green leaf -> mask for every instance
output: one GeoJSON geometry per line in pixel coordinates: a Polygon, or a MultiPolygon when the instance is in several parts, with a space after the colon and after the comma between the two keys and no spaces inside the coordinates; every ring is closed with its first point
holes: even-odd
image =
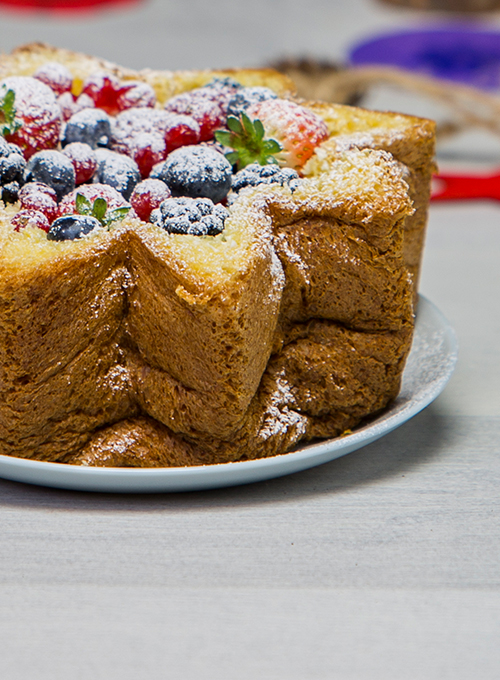
{"type": "Polygon", "coordinates": [[[92,212],[91,214],[103,224],[105,224],[103,220],[106,214],[107,208],[107,202],[104,198],[98,197],[94,202],[92,208],[92,212]]]}
{"type": "Polygon", "coordinates": [[[84,215],[88,215],[92,213],[92,207],[90,202],[82,193],[77,193],[75,201],[76,213],[84,215]]]}
{"type": "Polygon", "coordinates": [[[21,128],[21,124],[15,120],[15,115],[16,111],[15,106],[15,92],[11,89],[5,91],[5,84],[2,88],[3,92],[0,92],[0,116],[1,134],[4,136],[12,135],[21,128]]]}
{"type": "Polygon", "coordinates": [[[129,205],[124,207],[118,208],[108,212],[105,216],[103,222],[105,226],[108,226],[108,230],[114,222],[121,221],[127,215],[130,210],[129,205]]]}
{"type": "Polygon", "coordinates": [[[218,142],[234,150],[225,154],[229,162],[239,170],[256,161],[262,165],[278,162],[274,155],[282,150],[281,144],[276,139],[265,139],[265,127],[259,119],[252,120],[246,113],[242,112],[239,119],[233,116],[228,116],[227,125],[230,131],[224,130],[216,131],[215,136],[218,142]]]}

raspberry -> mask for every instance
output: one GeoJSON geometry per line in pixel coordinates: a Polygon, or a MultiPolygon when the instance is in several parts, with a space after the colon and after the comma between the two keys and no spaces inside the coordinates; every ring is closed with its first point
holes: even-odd
{"type": "Polygon", "coordinates": [[[150,221],[172,234],[209,235],[217,235],[223,231],[226,218],[229,214],[228,210],[220,205],[216,205],[208,198],[171,198],[162,202],[159,208],[152,211],[150,221]]]}
{"type": "Polygon", "coordinates": [[[67,121],[77,112],[77,108],[75,100],[71,92],[65,92],[57,97],[57,102],[60,108],[63,121],[67,121]]]}
{"type": "Polygon", "coordinates": [[[83,83],[82,94],[89,96],[94,103],[95,107],[102,109],[111,115],[115,115],[119,112],[118,101],[121,85],[120,81],[116,76],[99,72],[92,75],[83,83]]]}
{"type": "Polygon", "coordinates": [[[230,164],[223,155],[211,147],[203,145],[181,147],[170,154],[165,161],[154,167],[151,177],[164,181],[169,187],[173,196],[207,197],[215,203],[222,201],[226,196],[231,186],[232,168],[230,164]]]}
{"type": "Polygon", "coordinates": [[[62,153],[66,155],[71,161],[74,167],[75,173],[75,183],[78,185],[90,181],[94,174],[97,167],[97,160],[93,149],[87,144],[79,142],[73,142],[64,147],[62,153]]]}
{"type": "Polygon", "coordinates": [[[42,193],[47,195],[57,202],[57,195],[55,191],[51,187],[44,183],[40,182],[30,182],[25,184],[22,188],[19,193],[19,200],[22,201],[24,197],[25,197],[32,193],[42,193]]]}
{"type": "Polygon", "coordinates": [[[47,232],[50,230],[50,225],[46,216],[41,211],[30,209],[28,210],[21,210],[12,218],[11,223],[14,227],[14,231],[19,231],[27,226],[32,226],[37,227],[47,232]]]}
{"type": "Polygon", "coordinates": [[[21,208],[25,210],[31,210],[38,211],[44,214],[50,225],[58,215],[58,204],[52,197],[47,194],[40,191],[40,192],[31,191],[20,197],[21,208]]]}
{"type": "MultiPolygon", "coordinates": [[[[124,207],[129,207],[130,205],[117,190],[110,186],[105,184],[83,184],[62,199],[59,205],[59,216],[76,213],[76,198],[77,194],[81,194],[92,203],[98,198],[105,198],[107,205],[108,210],[124,207]]],[[[130,211],[129,216],[134,217],[136,214],[130,211]]]]}
{"type": "Polygon", "coordinates": [[[156,103],[156,95],[152,87],[145,82],[128,81],[120,87],[117,99],[117,107],[120,112],[131,108],[154,107],[156,103]]]}
{"type": "Polygon", "coordinates": [[[143,178],[148,176],[153,166],[165,158],[167,153],[180,146],[196,143],[199,138],[199,127],[195,120],[188,116],[172,114],[162,110],[146,108],[136,108],[121,113],[117,116],[112,130],[114,150],[132,157],[138,163],[143,178]]]}
{"type": "Polygon", "coordinates": [[[283,145],[283,150],[276,156],[280,163],[299,170],[313,154],[316,146],[328,138],[328,130],[324,121],[311,111],[289,100],[277,99],[270,99],[265,101],[253,104],[248,108],[247,113],[250,118],[258,119],[262,122],[267,136],[275,139],[283,145]]]}
{"type": "Polygon", "coordinates": [[[160,180],[154,179],[146,179],[138,184],[135,188],[130,199],[131,205],[140,219],[147,222],[152,211],[160,206],[163,201],[171,197],[171,193],[167,185],[160,180]]]}
{"type": "Polygon", "coordinates": [[[32,77],[12,76],[0,81],[0,89],[3,85],[7,90],[12,89],[15,94],[15,120],[22,126],[14,133],[6,136],[7,141],[15,143],[23,149],[24,156],[28,160],[36,151],[55,148],[58,144],[62,124],[61,111],[54,93],[47,85],[32,77]]]}
{"type": "Polygon", "coordinates": [[[36,78],[47,85],[54,91],[56,95],[60,95],[71,90],[73,81],[73,77],[71,73],[64,65],[57,62],[47,62],[36,71],[33,77],[36,78]]]}
{"type": "Polygon", "coordinates": [[[227,107],[227,98],[222,96],[218,97],[219,91],[215,88],[204,87],[189,91],[181,94],[167,101],[164,107],[166,111],[173,113],[188,115],[192,117],[198,124],[200,128],[200,141],[208,141],[213,138],[215,130],[219,128],[225,124],[227,107]]]}

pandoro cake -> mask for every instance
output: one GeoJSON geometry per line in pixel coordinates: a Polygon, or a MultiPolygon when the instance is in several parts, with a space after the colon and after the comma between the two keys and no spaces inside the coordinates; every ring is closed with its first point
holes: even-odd
{"type": "Polygon", "coordinates": [[[414,306],[424,237],[434,150],[434,123],[403,115],[294,99],[292,82],[272,70],[246,70],[183,72],[127,70],[98,59],[35,43],[0,58],[0,94],[4,102],[4,151],[0,161],[3,200],[0,204],[0,454],[81,465],[159,467],[225,463],[285,453],[301,442],[339,436],[386,407],[397,395],[414,328],[414,306]],[[49,116],[34,115],[22,98],[35,79],[49,116]],[[247,149],[238,145],[247,131],[265,145],[258,160],[243,164],[247,149]],[[7,168],[21,163],[15,144],[25,158],[16,175],[7,168]],[[201,185],[197,168],[187,171],[194,162],[203,164],[201,185]]]}

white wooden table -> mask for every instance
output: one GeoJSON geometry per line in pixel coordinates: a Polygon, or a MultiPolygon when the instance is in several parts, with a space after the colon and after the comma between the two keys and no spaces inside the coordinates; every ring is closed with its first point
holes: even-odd
{"type": "MultiPolygon", "coordinates": [[[[332,680],[497,680],[500,670],[500,205],[484,202],[433,206],[420,290],[441,309],[455,328],[460,342],[459,365],[448,387],[432,406],[395,432],[356,453],[310,471],[269,482],[226,490],[179,495],[119,496],[58,491],[0,480],[0,679],[5,680],[332,680]]],[[[0,10],[0,43],[4,51],[35,38],[101,55],[130,66],[176,68],[261,64],[277,56],[299,54],[338,58],[351,42],[375,31],[410,23],[418,15],[385,8],[369,0],[333,1],[255,0],[248,5],[238,0],[156,0],[128,10],[80,20],[18,17],[0,10]]]]}

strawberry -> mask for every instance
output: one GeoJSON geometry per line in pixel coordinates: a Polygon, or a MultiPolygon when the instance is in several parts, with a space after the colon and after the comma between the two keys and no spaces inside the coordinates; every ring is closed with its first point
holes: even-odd
{"type": "Polygon", "coordinates": [[[56,95],[60,95],[71,90],[73,79],[71,72],[64,65],[57,62],[47,62],[36,71],[33,77],[36,78],[50,87],[54,91],[56,95]]]}
{"type": "Polygon", "coordinates": [[[90,181],[94,174],[97,168],[97,159],[94,151],[88,144],[80,142],[74,142],[67,145],[63,148],[62,153],[70,159],[74,167],[75,173],[75,183],[78,185],[90,181]]]}
{"type": "Polygon", "coordinates": [[[62,124],[61,111],[53,91],[41,81],[31,77],[17,76],[12,76],[0,81],[0,125],[3,119],[3,133],[7,141],[14,143],[22,148],[25,158],[29,159],[35,152],[47,149],[54,149],[58,144],[62,124]]]}
{"type": "Polygon", "coordinates": [[[14,226],[14,230],[18,232],[27,226],[32,226],[37,227],[48,233],[50,226],[49,222],[46,216],[41,211],[30,209],[20,210],[12,219],[10,223],[14,226]]]}
{"type": "Polygon", "coordinates": [[[248,117],[262,121],[267,137],[271,137],[279,142],[284,149],[275,156],[280,165],[300,169],[313,154],[316,147],[328,138],[328,129],[324,121],[313,112],[291,101],[282,99],[269,99],[251,105],[247,110],[248,117]]]}

